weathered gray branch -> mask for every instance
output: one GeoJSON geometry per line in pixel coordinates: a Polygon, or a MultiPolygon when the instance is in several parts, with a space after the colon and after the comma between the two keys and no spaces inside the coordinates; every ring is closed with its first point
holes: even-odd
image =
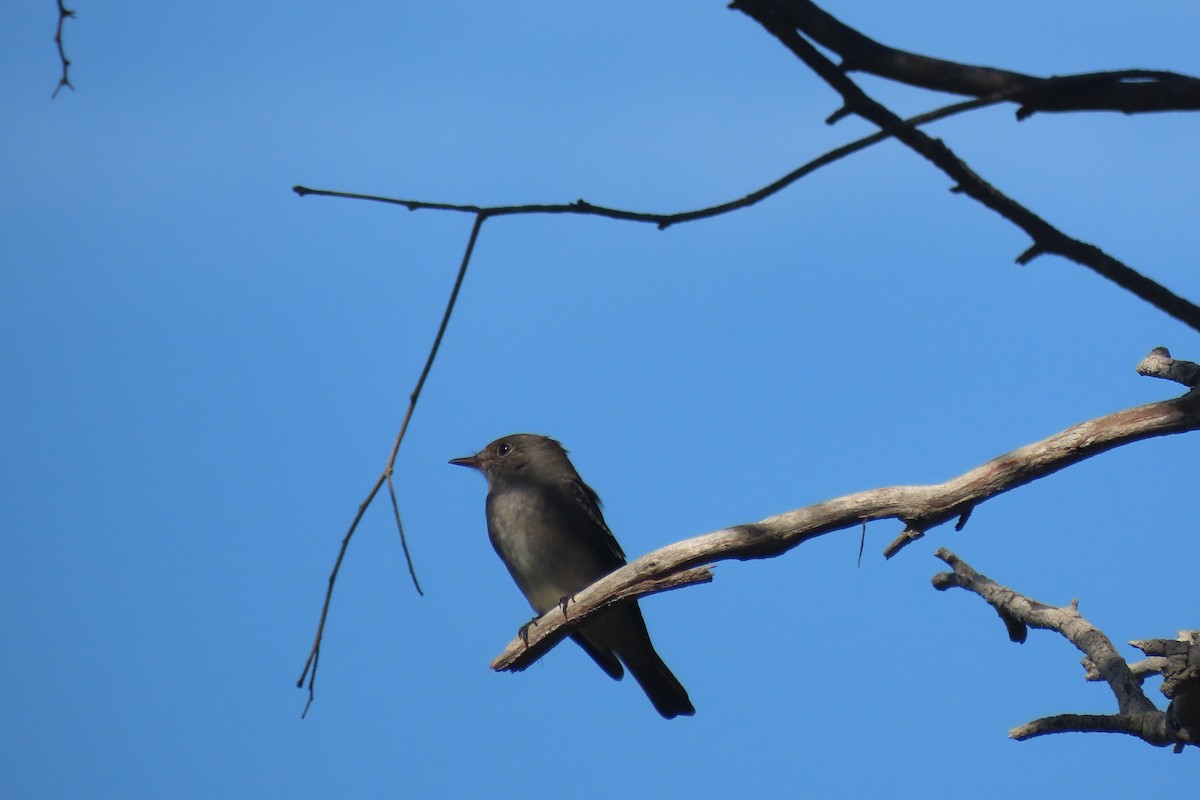
{"type": "Polygon", "coordinates": [[[698,583],[712,582],[713,575],[710,568],[704,565],[660,577],[649,576],[637,579],[623,587],[593,600],[591,587],[540,618],[536,618],[521,630],[516,642],[520,642],[519,657],[506,661],[505,656],[514,649],[513,644],[490,665],[496,670],[521,671],[536,661],[587,619],[621,602],[698,583]],[[555,619],[555,623],[545,624],[547,619],[555,619]]]}
{"type": "Polygon", "coordinates": [[[1155,639],[1129,643],[1150,656],[1144,663],[1151,662],[1163,677],[1161,692],[1171,700],[1167,710],[1167,720],[1170,728],[1177,736],[1176,752],[1181,751],[1183,742],[1200,743],[1200,630],[1186,630],[1180,632],[1175,640],[1155,639]]]}
{"type": "Polygon", "coordinates": [[[884,552],[890,556],[937,524],[966,516],[977,505],[998,495],[1113,448],[1151,437],[1200,429],[1200,389],[1194,389],[1181,397],[1131,408],[1079,424],[1036,443],[1014,450],[947,482],[937,485],[888,487],[851,494],[747,524],[727,528],[672,544],[639,558],[577,594],[564,613],[555,608],[526,630],[539,633],[530,643],[550,642],[534,649],[519,636],[491,664],[497,670],[522,670],[537,659],[588,615],[612,603],[645,593],[642,589],[679,572],[716,561],[731,559],[745,560],[778,556],[815,537],[880,519],[896,518],[906,523],[905,533],[884,552]]]}
{"type": "Polygon", "coordinates": [[[954,572],[937,574],[933,580],[934,587],[941,591],[951,588],[963,588],[978,595],[1002,615],[1028,627],[1056,631],[1066,638],[1087,656],[1113,691],[1121,714],[1140,714],[1157,710],[1141,689],[1140,683],[1110,640],[1079,613],[1076,600],[1064,607],[1049,606],[1018,593],[978,573],[949,550],[941,548],[935,554],[952,568],[954,572]]]}
{"type": "Polygon", "coordinates": [[[1139,374],[1149,377],[1154,377],[1179,383],[1186,386],[1193,387],[1200,385],[1200,365],[1193,362],[1173,359],[1166,347],[1156,347],[1137,365],[1136,369],[1139,374]]]}
{"type": "Polygon", "coordinates": [[[1023,641],[1025,627],[1057,631],[1085,654],[1086,679],[1094,679],[1095,674],[1108,683],[1117,701],[1118,713],[1110,715],[1064,714],[1037,719],[1009,731],[1010,738],[1022,740],[1048,734],[1068,732],[1112,732],[1133,735],[1155,746],[1175,745],[1177,753],[1186,744],[1200,744],[1196,702],[1200,679],[1200,652],[1194,632],[1183,632],[1179,641],[1157,640],[1130,643],[1149,654],[1159,656],[1152,671],[1144,661],[1138,675],[1119,654],[1110,639],[1079,613],[1077,600],[1062,608],[1046,605],[999,584],[977,572],[948,549],[941,548],[935,554],[954,571],[935,575],[931,584],[940,591],[959,587],[978,595],[996,610],[1004,621],[1013,641],[1023,641]],[[1173,710],[1162,712],[1147,698],[1141,687],[1142,680],[1153,671],[1164,674],[1163,693],[1172,698],[1173,710]]]}
{"type": "Polygon", "coordinates": [[[1159,711],[1139,714],[1090,715],[1084,714],[1066,714],[1040,718],[1012,729],[1009,733],[1010,738],[1021,741],[1049,734],[1090,732],[1113,733],[1122,733],[1137,737],[1155,746],[1168,746],[1176,741],[1168,726],[1166,713],[1159,711]]]}

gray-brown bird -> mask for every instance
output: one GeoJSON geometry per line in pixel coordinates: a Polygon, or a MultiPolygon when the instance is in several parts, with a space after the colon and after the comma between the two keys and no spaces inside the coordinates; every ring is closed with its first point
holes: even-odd
{"type": "MultiPolygon", "coordinates": [[[[498,439],[473,456],[453,459],[449,463],[478,469],[487,479],[486,519],[490,540],[526,599],[540,616],[592,583],[626,563],[624,553],[603,519],[598,496],[581,478],[560,443],[543,435],[516,434],[498,439]]],[[[655,651],[636,600],[611,609],[575,631],[571,636],[612,679],[621,680],[627,667],[659,713],[667,719],[696,713],[686,691],[655,651]]]]}

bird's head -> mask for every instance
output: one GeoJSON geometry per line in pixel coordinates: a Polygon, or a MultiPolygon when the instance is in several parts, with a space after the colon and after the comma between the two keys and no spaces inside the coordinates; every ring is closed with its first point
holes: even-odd
{"type": "Polygon", "coordinates": [[[484,474],[490,484],[497,479],[514,478],[528,472],[567,468],[574,474],[565,450],[557,440],[538,434],[519,433],[499,438],[489,444],[475,455],[452,459],[449,463],[478,470],[484,474]]]}

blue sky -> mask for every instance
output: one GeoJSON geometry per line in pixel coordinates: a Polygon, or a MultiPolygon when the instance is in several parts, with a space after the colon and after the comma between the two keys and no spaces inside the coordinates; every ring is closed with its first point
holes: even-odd
{"type": "MultiPolygon", "coordinates": [[[[1124,737],[1062,736],[1015,744],[1006,730],[1043,714],[1113,711],[1111,693],[1082,681],[1076,650],[1043,631],[1018,648],[978,597],[930,589],[937,546],[949,546],[983,573],[1048,603],[1070,602],[1119,642],[1196,627],[1196,583],[1178,579],[1195,557],[1195,442],[1174,436],[1110,453],[980,507],[962,534],[941,527],[888,563],[878,554],[901,524],[872,523],[860,568],[857,531],[829,535],[774,561],[721,563],[714,582],[643,602],[654,641],[697,705],[696,718],[663,722],[631,681],[612,683],[575,647],[560,647],[522,675],[495,675],[487,667],[530,613],[485,539],[482,480],[445,463],[503,434],[529,430],[559,437],[604,502],[609,523],[631,557],[686,537],[867,488],[940,481],[1083,419],[1178,394],[1178,387],[1134,375],[1133,365],[1156,344],[1194,361],[1194,333],[1079,267],[1052,258],[1014,266],[1028,243],[1016,229],[949,190],[947,178],[891,142],[832,166],[749,211],[666,230],[580,217],[507,218],[486,223],[452,323],[397,463],[400,503],[426,597],[413,593],[387,505],[372,507],[351,546],[334,598],[312,712],[294,685],[311,642],[329,569],[351,516],[381,468],[434,332],[471,224],[468,217],[293,195],[293,184],[450,202],[593,202],[661,212],[694,208],[738,196],[871,129],[855,119],[824,126],[838,99],[751,20],[716,3],[310,3],[99,4],[80,0],[65,33],[76,90],[48,99],[58,74],[52,2],[7,4],[0,16],[0,337],[4,379],[0,511],[6,655],[0,663],[0,793],[6,797],[647,796],[917,796],[955,785],[977,797],[1114,797],[1194,777],[1194,751],[1178,757],[1124,737]]],[[[1011,108],[992,108],[930,128],[984,176],[1046,218],[1196,301],[1198,116],[1041,115],[1016,124],[1011,108]]],[[[830,11],[889,45],[1044,75],[1143,66],[1200,75],[1200,8],[1178,3],[949,3],[829,3],[830,11]]],[[[926,111],[953,99],[861,78],[863,86],[904,114],[926,111]]]]}

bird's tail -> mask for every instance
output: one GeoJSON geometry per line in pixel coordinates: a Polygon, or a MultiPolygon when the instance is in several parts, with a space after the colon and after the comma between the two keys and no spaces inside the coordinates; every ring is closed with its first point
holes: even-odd
{"type": "Polygon", "coordinates": [[[575,633],[576,639],[610,677],[619,680],[622,676],[621,661],[633,676],[658,712],[666,719],[694,715],[695,710],[685,689],[656,652],[648,634],[643,618],[635,601],[615,608],[589,622],[575,633]]]}
{"type": "Polygon", "coordinates": [[[671,719],[677,716],[693,716],[695,710],[685,689],[652,647],[639,654],[638,661],[625,660],[625,665],[639,684],[658,712],[666,719],[671,719]]]}

